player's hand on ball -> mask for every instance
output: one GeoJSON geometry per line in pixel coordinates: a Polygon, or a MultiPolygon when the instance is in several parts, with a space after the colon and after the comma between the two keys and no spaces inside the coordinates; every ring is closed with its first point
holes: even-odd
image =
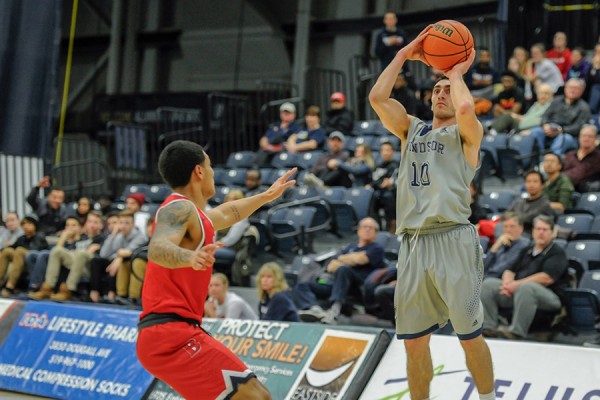
{"type": "Polygon", "coordinates": [[[223,247],[224,244],[221,241],[216,243],[210,244],[203,247],[195,253],[192,257],[191,265],[194,270],[205,270],[211,268],[215,262],[215,258],[214,254],[217,249],[223,247]]]}

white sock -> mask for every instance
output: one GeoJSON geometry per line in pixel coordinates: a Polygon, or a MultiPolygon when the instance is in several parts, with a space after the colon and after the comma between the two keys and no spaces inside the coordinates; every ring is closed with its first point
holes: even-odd
{"type": "Polygon", "coordinates": [[[483,394],[479,393],[479,396],[480,400],[494,400],[496,399],[495,392],[493,391],[487,394],[483,394]]]}

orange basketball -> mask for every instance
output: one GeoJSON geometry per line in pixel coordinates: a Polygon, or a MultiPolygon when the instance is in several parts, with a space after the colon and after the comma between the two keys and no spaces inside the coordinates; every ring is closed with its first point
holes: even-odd
{"type": "Polygon", "coordinates": [[[443,20],[435,23],[422,43],[423,53],[423,57],[427,64],[443,71],[449,71],[454,65],[467,60],[474,46],[474,40],[472,35],[468,28],[460,22],[452,20],[443,20]]]}

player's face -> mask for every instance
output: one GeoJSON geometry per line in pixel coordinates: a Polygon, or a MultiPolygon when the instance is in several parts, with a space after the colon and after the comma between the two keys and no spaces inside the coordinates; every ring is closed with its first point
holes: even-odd
{"type": "Polygon", "coordinates": [[[274,284],[274,277],[272,273],[268,272],[264,272],[261,276],[260,281],[261,288],[266,292],[270,292],[273,288],[274,284]]]}
{"type": "Polygon", "coordinates": [[[550,225],[542,221],[537,221],[534,226],[532,234],[534,242],[539,246],[545,247],[552,241],[553,235],[553,231],[550,225]]]}
{"type": "Polygon", "coordinates": [[[440,81],[434,86],[432,96],[432,110],[435,117],[443,119],[451,118],[455,116],[455,110],[453,106],[452,100],[450,96],[450,81],[445,79],[440,81]]]}

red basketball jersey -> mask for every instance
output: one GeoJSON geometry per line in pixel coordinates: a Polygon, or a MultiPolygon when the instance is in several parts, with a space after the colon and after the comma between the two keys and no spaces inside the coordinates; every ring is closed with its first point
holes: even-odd
{"type": "MultiPolygon", "coordinates": [[[[151,313],[174,313],[182,317],[197,320],[201,322],[204,310],[204,306],[212,273],[212,268],[204,270],[195,270],[191,267],[171,269],[152,262],[148,261],[143,285],[142,298],[143,311],[140,315],[140,319],[151,313]]],[[[196,207],[203,234],[202,241],[198,244],[197,249],[214,242],[214,228],[210,220],[203,211],[196,207]]],[[[181,194],[172,193],[161,205],[157,212],[157,217],[162,208],[176,201],[191,201],[181,194]]]]}

